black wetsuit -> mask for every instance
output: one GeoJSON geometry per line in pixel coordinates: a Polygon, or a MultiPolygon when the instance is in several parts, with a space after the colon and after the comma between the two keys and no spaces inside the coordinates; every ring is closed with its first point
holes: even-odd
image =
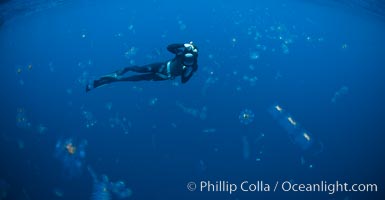
{"type": "Polygon", "coordinates": [[[193,74],[198,68],[197,62],[198,54],[198,50],[196,46],[193,46],[193,48],[186,48],[184,44],[172,44],[167,47],[168,51],[175,54],[174,58],[165,62],[154,63],[142,66],[132,66],[126,67],[115,72],[101,77],[97,80],[94,80],[92,84],[87,85],[86,90],[87,92],[94,88],[107,84],[114,82],[123,81],[141,81],[145,80],[150,81],[157,81],[168,80],[173,79],[178,76],[181,76],[181,82],[186,83],[190,79],[193,74]],[[141,74],[129,76],[124,76],[125,72],[126,73],[130,71],[135,72],[141,74]]]}

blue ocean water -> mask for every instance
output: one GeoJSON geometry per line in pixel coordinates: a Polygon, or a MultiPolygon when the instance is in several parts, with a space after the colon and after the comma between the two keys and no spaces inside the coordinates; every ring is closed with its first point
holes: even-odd
{"type": "Polygon", "coordinates": [[[385,87],[384,71],[385,61],[385,7],[382,1],[310,1],[301,0],[251,1],[199,0],[195,1],[147,0],[135,2],[129,1],[36,1],[10,0],[0,2],[1,17],[0,22],[1,109],[0,150],[0,199],[256,199],[384,199],[384,179],[385,87]],[[172,59],[174,55],[167,51],[166,46],[173,43],[187,43],[192,41],[199,47],[198,70],[186,84],[181,84],[179,76],[175,80],[113,83],[86,93],[85,84],[103,75],[131,65],[142,65],[172,59]],[[298,184],[331,184],[337,182],[351,184],[362,184],[360,189],[370,188],[369,184],[376,184],[378,191],[337,191],[330,195],[331,190],[302,192],[284,191],[283,186],[298,184]],[[245,181],[255,187],[243,192],[240,184],[245,181]],[[236,185],[238,189],[230,194],[229,187],[236,185]],[[212,188],[203,187],[211,182],[212,188]],[[263,185],[263,191],[256,185],[263,185]]]}

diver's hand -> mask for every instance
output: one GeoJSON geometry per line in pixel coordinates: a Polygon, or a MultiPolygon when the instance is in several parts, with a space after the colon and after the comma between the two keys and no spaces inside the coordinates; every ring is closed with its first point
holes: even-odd
{"type": "Polygon", "coordinates": [[[186,43],[185,42],[184,47],[188,50],[186,51],[193,52],[197,53],[197,50],[194,46],[192,41],[190,43],[186,43]]]}
{"type": "Polygon", "coordinates": [[[192,51],[194,48],[193,44],[192,43],[192,42],[188,43],[185,43],[184,46],[188,51],[192,51]]]}

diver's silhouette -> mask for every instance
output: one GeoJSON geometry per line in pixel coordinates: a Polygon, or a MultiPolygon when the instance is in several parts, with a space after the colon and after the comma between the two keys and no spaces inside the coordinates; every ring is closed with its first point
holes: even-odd
{"type": "Polygon", "coordinates": [[[168,80],[173,79],[178,76],[181,76],[181,82],[186,83],[190,79],[193,74],[198,68],[197,62],[198,54],[198,49],[192,42],[184,44],[172,44],[167,47],[168,51],[175,54],[174,58],[165,62],[154,63],[142,66],[131,66],[115,71],[114,73],[105,75],[94,81],[86,86],[86,90],[87,92],[94,88],[96,88],[113,82],[124,81],[141,81],[145,80],[152,81],[157,81],[168,80]],[[123,76],[130,71],[140,73],[139,75],[123,76]]]}

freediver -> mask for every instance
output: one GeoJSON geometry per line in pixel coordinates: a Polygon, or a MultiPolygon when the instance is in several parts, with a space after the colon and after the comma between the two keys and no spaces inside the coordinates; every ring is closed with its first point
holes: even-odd
{"type": "Polygon", "coordinates": [[[198,67],[197,63],[198,53],[198,49],[191,41],[190,43],[180,44],[172,44],[168,45],[167,50],[176,55],[174,58],[165,62],[159,62],[146,65],[142,66],[131,66],[118,70],[113,73],[102,76],[99,79],[95,80],[86,86],[86,92],[98,87],[115,82],[126,81],[156,81],[171,80],[178,76],[181,76],[181,82],[185,83],[192,77],[193,73],[197,71],[198,67]],[[125,76],[123,75],[130,71],[140,73],[139,75],[125,76]]]}

